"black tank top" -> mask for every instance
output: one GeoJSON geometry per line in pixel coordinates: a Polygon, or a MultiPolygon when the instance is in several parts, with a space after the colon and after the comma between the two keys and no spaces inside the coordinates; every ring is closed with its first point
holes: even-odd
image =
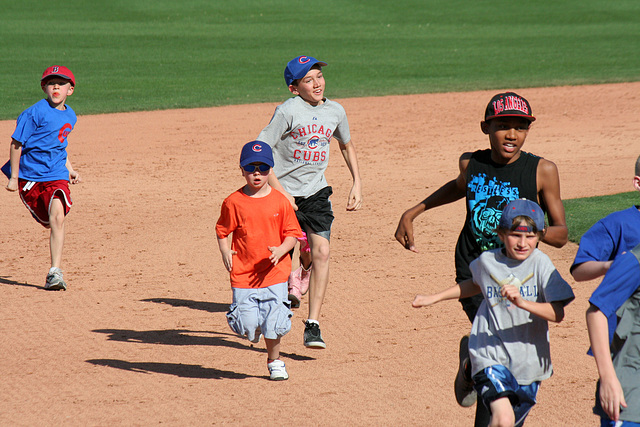
{"type": "Polygon", "coordinates": [[[511,201],[520,198],[525,198],[539,203],[537,191],[536,173],[540,157],[523,151],[518,159],[513,163],[505,165],[497,164],[491,160],[491,151],[487,149],[473,152],[466,171],[466,219],[455,249],[456,278],[457,282],[471,278],[469,264],[484,251],[502,246],[496,231],[504,206],[511,201]]]}

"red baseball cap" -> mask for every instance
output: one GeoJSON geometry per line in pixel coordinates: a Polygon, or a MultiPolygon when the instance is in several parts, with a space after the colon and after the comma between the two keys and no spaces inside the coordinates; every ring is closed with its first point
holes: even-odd
{"type": "Polygon", "coordinates": [[[57,65],[54,65],[49,67],[44,71],[41,80],[42,83],[46,78],[53,76],[58,76],[68,80],[70,80],[72,86],[75,86],[75,78],[72,72],[66,67],[57,65]]]}

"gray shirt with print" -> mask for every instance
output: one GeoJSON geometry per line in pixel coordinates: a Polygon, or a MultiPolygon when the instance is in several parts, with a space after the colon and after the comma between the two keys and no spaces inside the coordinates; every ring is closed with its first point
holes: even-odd
{"type": "Polygon", "coordinates": [[[537,249],[524,261],[515,260],[507,257],[500,248],[484,252],[470,264],[473,280],[482,290],[484,297],[473,323],[469,344],[469,350],[473,375],[492,365],[501,365],[507,367],[520,385],[526,385],[549,378],[552,373],[549,342],[548,322],[524,309],[518,308],[500,295],[500,288],[509,282],[519,287],[523,299],[540,303],[561,302],[565,305],[575,298],[570,286],[560,275],[547,255],[537,249]]]}
{"type": "Polygon", "coordinates": [[[304,101],[301,97],[297,96],[289,99],[277,107],[269,124],[262,130],[257,139],[270,145],[273,149],[274,161],[274,172],[284,189],[295,197],[309,197],[328,185],[324,175],[329,161],[329,146],[332,136],[345,145],[351,140],[348,122],[344,108],[338,103],[327,99],[321,105],[313,106],[304,101]]]}

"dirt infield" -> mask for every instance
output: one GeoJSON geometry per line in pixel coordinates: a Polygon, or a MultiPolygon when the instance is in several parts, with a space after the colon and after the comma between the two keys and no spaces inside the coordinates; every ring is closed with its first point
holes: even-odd
{"type": "MultiPolygon", "coordinates": [[[[232,296],[213,230],[222,199],[244,183],[237,167],[240,145],[254,138],[271,117],[275,104],[89,116],[81,116],[70,138],[69,157],[85,182],[72,188],[74,205],[68,217],[63,269],[70,288],[65,293],[42,290],[48,263],[48,232],[33,221],[15,193],[0,191],[0,354],[0,425],[327,425],[471,425],[474,411],[456,406],[452,388],[459,337],[471,328],[457,301],[419,310],[409,307],[415,293],[434,291],[453,284],[453,247],[464,218],[463,202],[435,209],[416,220],[418,255],[404,250],[392,237],[401,213],[457,174],[458,154],[489,146],[479,126],[484,108],[494,91],[477,92],[339,100],[347,110],[364,182],[364,208],[357,212],[345,212],[350,176],[335,143],[327,177],[334,189],[331,280],[321,319],[327,350],[306,350],[301,341],[307,301],[295,313],[292,330],[283,340],[282,350],[291,380],[275,383],[267,380],[265,344],[254,345],[235,336],[226,325],[225,312],[232,296]]],[[[553,160],[560,169],[562,197],[570,198],[630,191],[633,163],[640,152],[640,83],[517,90],[530,101],[537,118],[523,149],[553,160]]],[[[597,425],[591,411],[596,376],[595,363],[585,354],[588,342],[584,317],[588,297],[598,282],[574,283],[568,271],[577,247],[568,243],[562,250],[540,245],[575,289],[576,301],[567,308],[565,321],[550,328],[555,375],[541,386],[538,403],[527,420],[529,425],[597,425]]],[[[7,155],[15,121],[0,122],[7,155]]]]}

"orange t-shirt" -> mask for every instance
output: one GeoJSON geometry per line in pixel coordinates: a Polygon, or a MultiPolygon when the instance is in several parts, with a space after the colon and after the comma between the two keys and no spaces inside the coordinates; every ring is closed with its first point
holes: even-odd
{"type": "Polygon", "coordinates": [[[293,208],[287,198],[280,192],[272,188],[270,193],[266,197],[256,198],[250,197],[243,192],[241,188],[225,199],[222,205],[220,217],[216,225],[216,233],[218,238],[225,238],[233,232],[231,249],[237,252],[233,257],[233,264],[230,276],[231,286],[235,288],[262,288],[287,281],[291,270],[291,257],[287,254],[281,259],[275,267],[269,259],[270,253],[268,246],[280,246],[286,237],[302,237],[302,233],[293,208]]]}

